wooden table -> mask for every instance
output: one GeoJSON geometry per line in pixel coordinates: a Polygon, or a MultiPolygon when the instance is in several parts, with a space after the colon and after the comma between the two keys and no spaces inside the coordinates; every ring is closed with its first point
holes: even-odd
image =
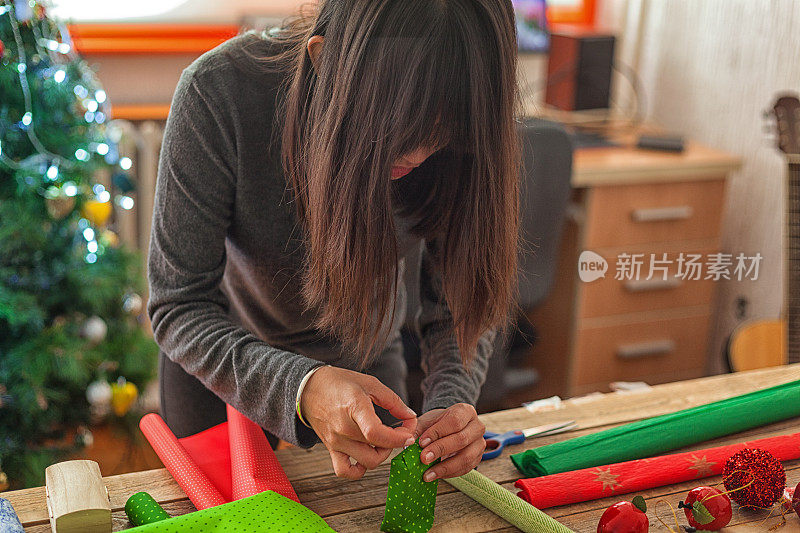
{"type": "MultiPolygon", "coordinates": [[[[508,458],[509,453],[605,429],[625,423],[686,408],[794,380],[800,379],[800,364],[788,366],[658,385],[647,391],[627,394],[611,393],[597,397],[566,400],[564,409],[534,415],[522,408],[496,412],[480,416],[489,430],[503,431],[574,418],[580,425],[578,430],[513,446],[499,458],[484,463],[478,468],[481,472],[511,490],[519,475],[508,458]]],[[[319,446],[311,450],[292,449],[277,451],[279,458],[303,503],[322,516],[338,532],[377,531],[382,518],[387,489],[388,463],[369,473],[357,482],[334,477],[326,449],[319,446]]],[[[115,532],[130,526],[123,511],[125,500],[136,491],[147,491],[172,515],[190,512],[195,509],[165,469],[159,469],[104,478],[111,497],[115,532]]],[[[440,481],[433,532],[510,532],[518,530],[445,483],[440,481]]],[[[606,507],[618,500],[631,498],[633,494],[548,509],[548,513],[578,533],[596,532],[596,524],[606,507]]],[[[28,531],[41,533],[50,532],[43,487],[1,494],[11,501],[28,531]]],[[[650,531],[668,531],[658,520],[653,510],[657,501],[663,498],[676,505],[689,489],[700,484],[720,483],[720,477],[658,488],[640,492],[649,502],[650,531]]],[[[800,431],[800,417],[779,423],[697,445],[685,450],[696,449],[800,431]]],[[[763,523],[764,513],[747,514],[735,511],[732,523],[739,525],[722,530],[726,532],[763,532],[781,520],[774,517],[763,523]]],[[[794,487],[800,480],[800,460],[785,462],[788,485],[794,487]]],[[[800,533],[800,519],[791,513],[779,533],[800,533]]],[[[662,519],[667,520],[668,507],[661,503],[658,507],[662,519]]]]}

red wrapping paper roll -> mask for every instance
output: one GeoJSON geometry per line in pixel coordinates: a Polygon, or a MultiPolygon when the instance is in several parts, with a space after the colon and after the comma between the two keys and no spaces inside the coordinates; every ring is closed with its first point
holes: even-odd
{"type": "Polygon", "coordinates": [[[690,452],[665,455],[538,477],[518,480],[514,485],[521,490],[517,495],[539,509],[586,501],[699,479],[720,474],[727,459],[736,452],[746,448],[758,448],[768,451],[781,461],[800,459],[800,432],[795,434],[766,438],[748,442],[690,452]]]}
{"type": "Polygon", "coordinates": [[[167,469],[198,510],[204,509],[225,503],[227,502],[214,485],[186,451],[158,414],[150,413],[140,419],[140,428],[167,469]]]}
{"type": "Polygon", "coordinates": [[[232,496],[234,500],[254,495],[267,490],[271,490],[300,503],[298,498],[286,475],[278,461],[262,429],[228,404],[227,410],[232,481],[232,496]]]}

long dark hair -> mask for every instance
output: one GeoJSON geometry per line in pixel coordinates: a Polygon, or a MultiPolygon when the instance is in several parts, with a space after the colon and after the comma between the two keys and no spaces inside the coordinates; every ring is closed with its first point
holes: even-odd
{"type": "Polygon", "coordinates": [[[281,53],[267,59],[288,71],[282,113],[282,162],[308,243],[302,290],[307,306],[321,309],[314,326],[334,333],[367,364],[379,351],[387,339],[377,340],[390,309],[389,325],[394,319],[393,304],[399,282],[398,249],[392,211],[397,199],[392,197],[391,167],[398,158],[425,146],[445,146],[421,166],[431,172],[424,201],[413,211],[419,216],[411,231],[430,242],[434,262],[441,276],[441,290],[453,321],[446,317],[466,365],[474,357],[478,339],[490,328],[507,326],[516,291],[519,214],[519,147],[515,119],[518,102],[516,33],[511,0],[321,0],[318,5],[306,7],[268,37],[282,45],[281,53]],[[325,36],[317,67],[313,68],[306,44],[312,35],[325,36]]]}

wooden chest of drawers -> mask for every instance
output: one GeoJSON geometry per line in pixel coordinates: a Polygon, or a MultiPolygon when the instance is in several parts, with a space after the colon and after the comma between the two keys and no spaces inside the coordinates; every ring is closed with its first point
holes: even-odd
{"type": "Polygon", "coordinates": [[[540,371],[541,381],[527,399],[557,394],[568,397],[596,391],[607,392],[612,381],[643,381],[653,384],[704,376],[707,368],[716,282],[706,278],[709,257],[720,251],[720,235],[727,174],[741,164],[734,156],[690,143],[682,155],[621,148],[576,150],[573,180],[573,203],[559,260],[558,277],[551,297],[528,317],[539,332],[529,363],[540,371]],[[581,252],[589,250],[606,259],[608,267],[604,277],[591,281],[580,281],[578,262],[581,252]],[[693,256],[700,256],[701,273],[688,272],[686,260],[693,256]],[[626,266],[632,259],[640,264],[638,276],[626,266]]]}

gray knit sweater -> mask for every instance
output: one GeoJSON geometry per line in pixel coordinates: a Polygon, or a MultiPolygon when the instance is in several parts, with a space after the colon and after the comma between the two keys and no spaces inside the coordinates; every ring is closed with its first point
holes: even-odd
{"type": "MultiPolygon", "coordinates": [[[[305,311],[299,287],[304,243],[280,161],[280,143],[274,140],[272,123],[280,93],[278,73],[261,70],[244,52],[267,54],[271,44],[260,35],[252,32],[232,38],[194,61],[181,75],[166,124],[158,172],[148,265],[149,297],[147,308],[156,341],[163,353],[201,381],[211,391],[270,432],[287,441],[307,448],[320,440],[296,418],[294,401],[300,382],[309,370],[324,363],[354,369],[357,357],[344,353],[341,343],[311,326],[311,311],[305,311]]],[[[414,325],[421,338],[424,401],[423,412],[461,402],[475,403],[484,380],[495,332],[489,330],[479,342],[478,355],[469,372],[462,365],[452,329],[452,316],[439,298],[441,282],[432,266],[430,245],[407,231],[411,223],[394,211],[401,254],[401,278],[409,252],[422,245],[419,309],[414,325]]],[[[399,345],[399,329],[406,317],[406,288],[400,285],[388,346],[367,371],[404,396],[405,363],[399,345]]],[[[414,172],[392,183],[402,194],[402,186],[413,192],[414,172]]]]}

